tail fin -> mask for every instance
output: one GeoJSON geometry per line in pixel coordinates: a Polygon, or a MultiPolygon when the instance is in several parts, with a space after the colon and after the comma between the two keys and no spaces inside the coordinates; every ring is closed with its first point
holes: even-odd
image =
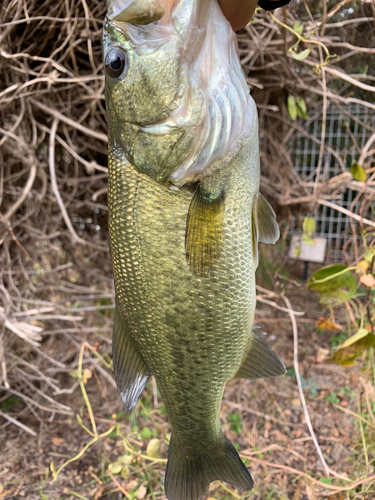
{"type": "Polygon", "coordinates": [[[253,486],[253,481],[249,473],[232,444],[222,435],[221,439],[216,448],[212,448],[209,452],[205,451],[200,455],[190,458],[187,456],[175,445],[172,437],[170,442],[168,460],[165,479],[165,491],[166,495],[169,500],[201,500],[206,494],[209,488],[210,483],[215,480],[220,480],[228,483],[237,489],[243,491],[251,490],[253,486]]]}

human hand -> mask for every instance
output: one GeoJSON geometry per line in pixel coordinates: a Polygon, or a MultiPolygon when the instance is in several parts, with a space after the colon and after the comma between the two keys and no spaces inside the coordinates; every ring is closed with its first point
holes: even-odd
{"type": "MultiPolygon", "coordinates": [[[[234,31],[236,31],[246,26],[251,19],[258,4],[258,0],[218,0],[223,13],[230,23],[234,31]]],[[[259,0],[259,5],[266,10],[273,10],[273,8],[277,8],[287,4],[291,0],[259,0]]]]}

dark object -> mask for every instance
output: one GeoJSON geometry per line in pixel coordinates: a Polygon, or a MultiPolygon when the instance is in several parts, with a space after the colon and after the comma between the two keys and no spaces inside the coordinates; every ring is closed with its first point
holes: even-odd
{"type": "Polygon", "coordinates": [[[286,5],[292,0],[281,0],[277,1],[263,0],[259,0],[258,3],[259,6],[265,10],[273,10],[286,5]]]}
{"type": "Polygon", "coordinates": [[[304,261],[304,271],[303,278],[304,282],[307,282],[308,278],[308,266],[309,262],[308,261],[304,261]]]}

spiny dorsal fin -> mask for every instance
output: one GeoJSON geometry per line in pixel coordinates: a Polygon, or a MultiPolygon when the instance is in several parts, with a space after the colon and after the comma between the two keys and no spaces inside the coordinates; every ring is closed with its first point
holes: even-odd
{"type": "Polygon", "coordinates": [[[187,221],[185,245],[187,262],[192,272],[197,275],[202,276],[206,276],[219,256],[221,249],[223,236],[222,232],[224,208],[224,194],[223,192],[214,198],[199,184],[190,204],[187,221]]]}
{"type": "Polygon", "coordinates": [[[134,407],[151,373],[147,367],[130,334],[130,329],[126,321],[116,307],[115,309],[113,337],[113,364],[116,383],[125,407],[125,411],[128,412],[134,407]]]}
{"type": "Polygon", "coordinates": [[[234,378],[256,379],[266,377],[278,376],[287,373],[284,365],[266,341],[258,335],[264,332],[258,327],[254,325],[247,353],[242,365],[238,371],[234,378]]]}

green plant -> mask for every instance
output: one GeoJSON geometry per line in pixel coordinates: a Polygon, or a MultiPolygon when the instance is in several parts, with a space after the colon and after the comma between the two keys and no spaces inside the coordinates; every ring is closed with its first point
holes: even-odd
{"type": "MultiPolygon", "coordinates": [[[[336,351],[326,360],[349,366],[354,363],[356,358],[365,351],[375,346],[375,279],[374,275],[375,249],[367,248],[362,257],[355,265],[349,266],[338,264],[323,267],[314,273],[306,286],[315,291],[320,296],[320,303],[328,307],[330,311],[330,318],[322,318],[316,325],[324,329],[339,330],[343,328],[339,325],[335,324],[334,319],[333,309],[341,304],[345,305],[347,316],[347,333],[343,331],[336,335],[331,337],[330,342],[336,351]]],[[[363,235],[364,244],[367,240],[367,235],[363,235]]]]}
{"type": "Polygon", "coordinates": [[[338,404],[340,403],[340,399],[338,398],[336,393],[334,392],[333,392],[330,394],[325,398],[327,402],[334,404],[338,404]]]}
{"type": "Polygon", "coordinates": [[[101,355],[91,346],[86,342],[84,342],[81,347],[78,365],[78,370],[70,373],[71,376],[78,379],[81,391],[89,417],[91,425],[91,429],[88,428],[83,422],[81,415],[77,414],[76,418],[79,425],[92,438],[80,451],[77,455],[69,459],[65,462],[57,469],[56,468],[54,462],[51,462],[50,467],[53,477],[53,481],[56,481],[59,475],[64,468],[71,463],[81,458],[90,447],[98,441],[110,435],[115,429],[116,425],[111,426],[107,431],[98,435],[96,422],[86,390],[85,385],[90,377],[91,379],[91,374],[90,370],[86,368],[83,371],[83,356],[85,349],[90,350],[107,368],[111,368],[111,363],[107,363],[101,355]]]}
{"type": "Polygon", "coordinates": [[[242,429],[242,422],[241,417],[239,413],[235,414],[230,414],[232,413],[228,414],[228,419],[230,423],[230,426],[231,430],[238,434],[240,434],[242,429]]]}
{"type": "Polygon", "coordinates": [[[11,395],[3,401],[2,401],[0,406],[3,413],[8,413],[12,411],[13,407],[14,407],[23,400],[19,397],[14,395],[11,395]]]}
{"type": "Polygon", "coordinates": [[[307,380],[305,380],[303,376],[300,376],[302,388],[304,389],[308,389],[312,397],[314,398],[317,396],[317,392],[321,390],[321,387],[316,384],[315,383],[311,378],[307,380]]]}

